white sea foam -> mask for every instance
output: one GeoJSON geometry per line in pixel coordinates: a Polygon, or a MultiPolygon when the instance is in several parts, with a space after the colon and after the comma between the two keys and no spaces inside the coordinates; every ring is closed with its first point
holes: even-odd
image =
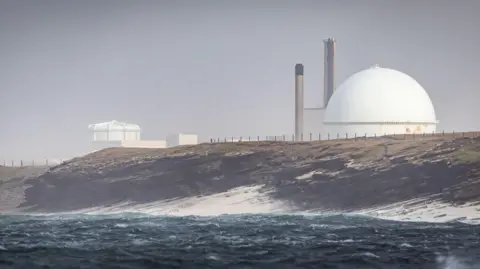
{"type": "Polygon", "coordinates": [[[427,198],[423,199],[416,199],[393,204],[385,206],[367,209],[357,212],[360,214],[385,219],[399,221],[409,221],[426,222],[441,223],[455,221],[471,224],[480,224],[480,205],[472,203],[468,203],[458,206],[427,198]]]}
{"type": "Polygon", "coordinates": [[[436,259],[437,267],[439,269],[476,269],[480,267],[477,265],[470,265],[464,260],[453,255],[444,256],[442,255],[438,255],[436,259]]]}
{"type": "Polygon", "coordinates": [[[176,199],[139,204],[128,201],[106,207],[95,207],[67,213],[74,214],[118,214],[127,212],[132,213],[139,213],[153,215],[186,216],[196,215],[197,216],[214,216],[228,214],[252,214],[271,213],[286,212],[290,211],[288,206],[283,202],[272,200],[269,196],[267,192],[259,190],[265,186],[261,185],[256,186],[249,186],[236,188],[228,191],[211,195],[176,199]]]}
{"type": "MultiPolygon", "coordinates": [[[[215,216],[227,214],[288,214],[308,216],[329,215],[345,214],[347,212],[328,212],[320,210],[312,210],[308,212],[299,212],[285,203],[271,198],[268,192],[262,191],[263,185],[236,188],[226,192],[211,195],[160,201],[149,203],[139,204],[127,201],[123,203],[101,207],[96,207],[70,212],[63,212],[63,214],[75,214],[104,215],[128,213],[136,213],[152,215],[187,216],[215,216]]],[[[456,206],[425,198],[407,201],[380,207],[366,209],[354,212],[348,212],[348,214],[359,215],[389,220],[441,223],[455,221],[471,224],[480,224],[480,206],[473,204],[465,204],[461,206],[456,206]]],[[[43,215],[58,215],[56,214],[40,214],[43,215]]]]}

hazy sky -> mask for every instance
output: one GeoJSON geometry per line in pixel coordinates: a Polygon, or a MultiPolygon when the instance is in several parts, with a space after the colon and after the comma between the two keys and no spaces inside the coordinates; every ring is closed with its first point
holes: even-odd
{"type": "Polygon", "coordinates": [[[323,96],[323,39],[329,37],[337,38],[337,85],[353,73],[375,64],[400,70],[414,77],[428,92],[434,103],[441,130],[480,130],[479,110],[480,90],[478,84],[480,56],[480,1],[455,1],[439,0],[328,0],[182,1],[44,0],[0,0],[0,158],[6,159],[54,157],[64,157],[83,152],[90,138],[87,124],[115,120],[140,124],[145,139],[160,139],[173,132],[195,132],[205,139],[213,136],[274,135],[293,132],[294,64],[305,64],[305,106],[321,105],[323,96]]]}

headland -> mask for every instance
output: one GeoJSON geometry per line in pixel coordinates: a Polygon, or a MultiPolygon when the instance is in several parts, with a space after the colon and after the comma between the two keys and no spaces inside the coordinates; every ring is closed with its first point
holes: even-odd
{"type": "Polygon", "coordinates": [[[14,168],[0,167],[0,212],[43,213],[76,212],[110,213],[130,211],[157,214],[184,215],[208,215],[241,213],[350,212],[360,212],[373,216],[404,220],[424,220],[428,218],[433,221],[461,220],[480,221],[480,199],[480,137],[427,136],[410,139],[387,137],[380,139],[357,139],[303,142],[248,142],[204,144],[163,149],[138,149],[116,148],[106,149],[47,168],[14,168]]]}

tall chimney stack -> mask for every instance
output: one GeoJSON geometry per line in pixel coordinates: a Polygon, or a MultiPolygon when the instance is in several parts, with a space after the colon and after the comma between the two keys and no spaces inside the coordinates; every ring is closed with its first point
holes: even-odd
{"type": "Polygon", "coordinates": [[[303,117],[304,109],[304,66],[301,64],[296,64],[295,67],[295,141],[300,141],[303,134],[304,122],[304,115],[303,117]]]}
{"type": "Polygon", "coordinates": [[[333,38],[329,38],[324,40],[324,108],[326,108],[329,101],[335,89],[335,58],[336,42],[333,38]]]}

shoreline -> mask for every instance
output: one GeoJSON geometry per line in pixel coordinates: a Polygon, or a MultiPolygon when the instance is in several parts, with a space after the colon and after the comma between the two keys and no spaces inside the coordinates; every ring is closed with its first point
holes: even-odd
{"type": "Polygon", "coordinates": [[[389,140],[389,158],[384,157],[384,142],[376,140],[359,141],[339,140],[294,143],[286,142],[252,142],[205,144],[165,149],[134,149],[114,148],[102,150],[64,163],[29,176],[19,176],[7,179],[0,177],[0,212],[21,212],[25,214],[94,211],[111,212],[117,210],[143,213],[179,215],[209,215],[254,213],[336,212],[353,213],[357,212],[370,216],[395,220],[420,221],[428,219],[432,221],[451,221],[455,219],[477,222],[480,217],[477,210],[480,199],[480,138],[456,138],[426,137],[418,140],[389,140]],[[415,199],[427,199],[432,206],[415,204],[415,199]]]}

